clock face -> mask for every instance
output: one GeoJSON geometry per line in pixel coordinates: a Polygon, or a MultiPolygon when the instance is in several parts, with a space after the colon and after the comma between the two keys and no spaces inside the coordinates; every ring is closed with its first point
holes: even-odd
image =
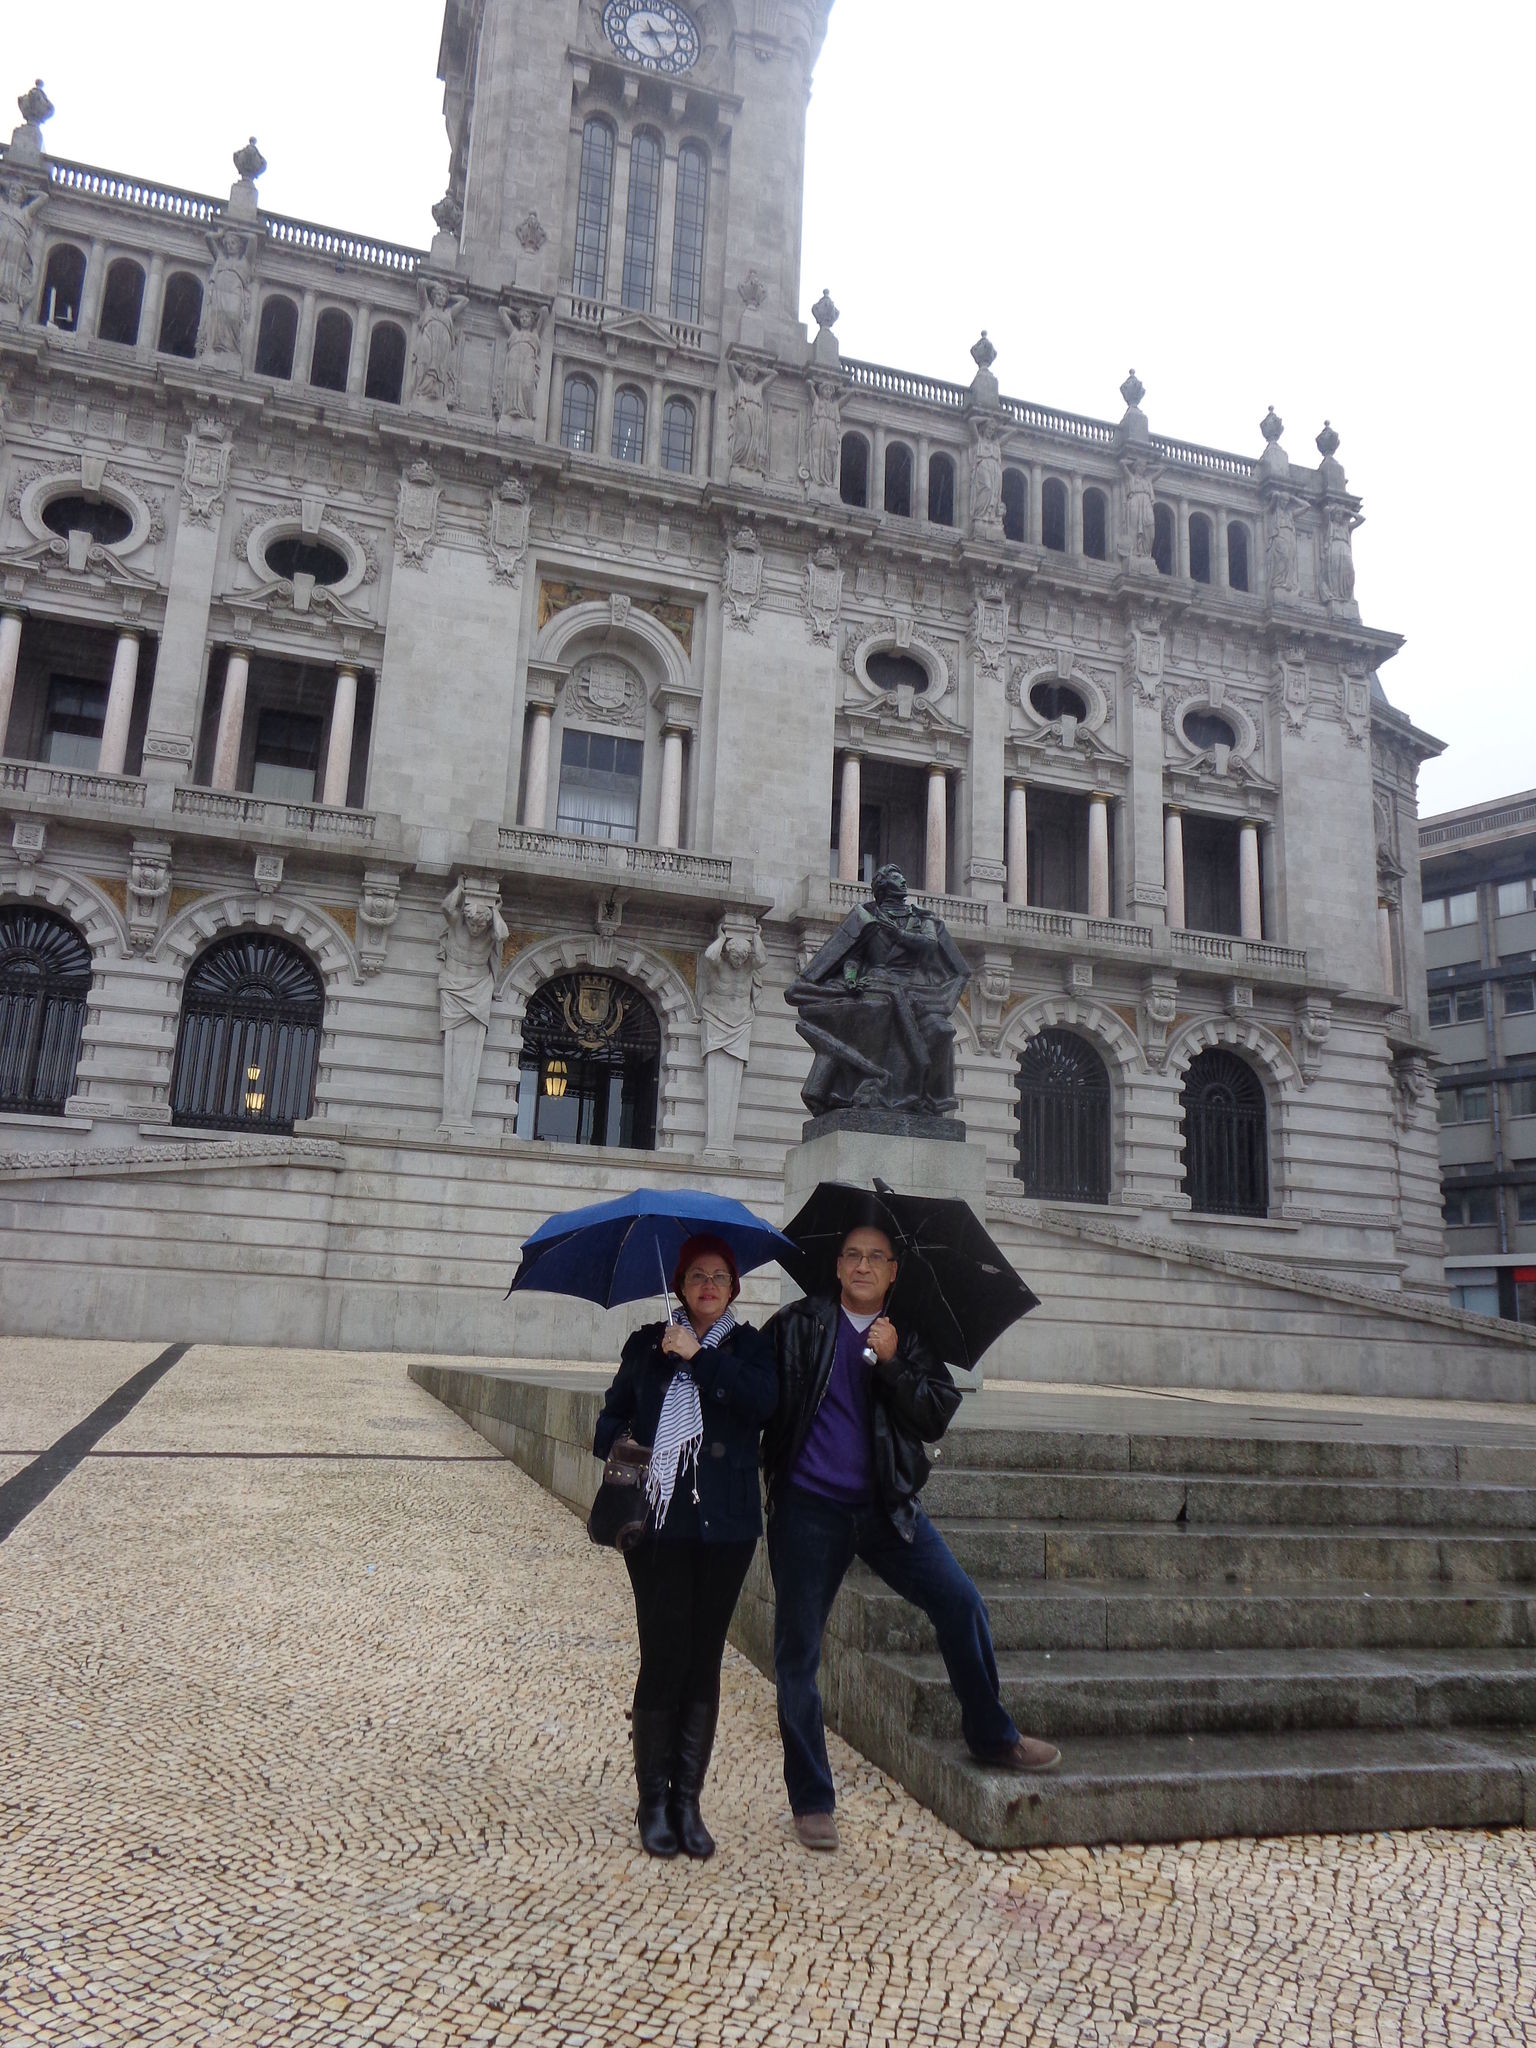
{"type": "Polygon", "coordinates": [[[697,28],[688,14],[671,0],[606,0],[602,16],[604,29],[618,52],[626,61],[653,72],[679,74],[691,68],[700,55],[700,40],[697,28]]]}

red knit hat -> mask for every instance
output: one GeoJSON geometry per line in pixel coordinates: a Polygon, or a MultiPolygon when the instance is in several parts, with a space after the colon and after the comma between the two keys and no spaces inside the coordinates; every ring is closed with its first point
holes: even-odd
{"type": "Polygon", "coordinates": [[[716,1256],[722,1260],[732,1279],[731,1301],[740,1293],[740,1277],[735,1257],[729,1245],[715,1235],[705,1233],[689,1237],[681,1247],[672,1279],[672,1290],[681,1300],[683,1281],[691,1266],[702,1256],[716,1256]]]}

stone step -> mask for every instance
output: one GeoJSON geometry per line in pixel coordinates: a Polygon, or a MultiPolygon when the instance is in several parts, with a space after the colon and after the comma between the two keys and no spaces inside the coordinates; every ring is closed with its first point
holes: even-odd
{"type": "Polygon", "coordinates": [[[1457,1530],[1447,1533],[1412,1527],[1360,1527],[1342,1531],[1320,1527],[1255,1529],[1249,1526],[1120,1524],[1089,1526],[1022,1520],[944,1518],[939,1524],[957,1558],[971,1575],[1013,1579],[1207,1581],[1238,1585],[1282,1581],[1486,1584],[1491,1582],[1536,1583],[1536,1533],[1457,1530]]]}
{"type": "Polygon", "coordinates": [[[976,1765],[959,1742],[895,1733],[860,1746],[970,1842],[991,1849],[1374,1831],[1411,1827],[1536,1827],[1536,1730],[1474,1727],[1298,1731],[1283,1736],[1238,1734],[1072,1741],[1055,1771],[1035,1777],[990,1771],[976,1765]]]}
{"type": "Polygon", "coordinates": [[[1536,1530],[1536,1488],[1507,1486],[1349,1479],[1219,1477],[1046,1470],[965,1470],[941,1466],[929,1477],[923,1503],[934,1518],[989,1518],[1080,1523],[1127,1522],[1231,1526],[1346,1526],[1536,1530]]]}
{"type": "MultiPolygon", "coordinates": [[[[966,1426],[966,1406],[943,1441],[935,1472],[986,1471],[1114,1472],[1150,1475],[1222,1475],[1273,1478],[1353,1479],[1431,1483],[1484,1480],[1536,1487],[1536,1450],[1519,1437],[1511,1444],[1384,1440],[1237,1433],[1165,1434],[1120,1431],[966,1426]]],[[[1276,1416],[1273,1426],[1284,1429],[1287,1418],[1276,1416]]]]}
{"type": "MultiPolygon", "coordinates": [[[[1063,1745],[1079,1737],[1137,1737],[1333,1728],[1451,1726],[1468,1722],[1536,1727],[1536,1660],[1528,1650],[1240,1650],[1208,1651],[1004,1653],[997,1659],[1004,1700],[1017,1725],[1063,1745]]],[[[935,1654],[871,1657],[872,1675],[888,1703],[899,1703],[908,1727],[917,1735],[958,1738],[961,1717],[941,1659],[935,1654]]]]}
{"type": "MultiPolygon", "coordinates": [[[[1221,1583],[1080,1583],[979,1580],[997,1650],[1128,1650],[1254,1648],[1536,1648],[1536,1587],[1492,1584],[1469,1588],[1341,1581],[1237,1587],[1221,1583]]],[[[833,1621],[846,1640],[871,1651],[932,1650],[936,1639],[925,1617],[860,1566],[850,1577],[833,1621]]]]}

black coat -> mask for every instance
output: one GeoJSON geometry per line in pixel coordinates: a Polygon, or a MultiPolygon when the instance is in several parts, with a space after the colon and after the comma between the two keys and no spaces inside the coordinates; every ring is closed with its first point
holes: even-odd
{"type": "MultiPolygon", "coordinates": [[[[778,1398],[773,1350],[764,1333],[739,1322],[717,1348],[700,1350],[686,1366],[699,1389],[705,1433],[698,1461],[698,1536],[705,1542],[752,1541],[762,1533],[758,1471],[761,1431],[778,1398]]],[[[653,1444],[667,1388],[683,1362],[661,1352],[660,1343],[666,1324],[643,1325],[624,1345],[619,1370],[608,1390],[594,1433],[594,1454],[605,1458],[617,1436],[626,1431],[647,1448],[653,1444]]],[[[679,1496],[686,1482],[680,1478],[672,1514],[681,1504],[679,1496]]]]}
{"type": "MultiPolygon", "coordinates": [[[[877,1500],[905,1539],[910,1541],[916,1521],[916,1499],[931,1467],[924,1446],[939,1441],[958,1409],[962,1397],[943,1362],[914,1331],[898,1331],[898,1347],[892,1359],[872,1368],[870,1410],[873,1463],[877,1500]]],[[[770,1505],[798,1457],[830,1379],[836,1352],[839,1304],[833,1297],[807,1297],[778,1311],[764,1333],[773,1340],[779,1375],[779,1404],[764,1434],[763,1459],[768,1478],[770,1505]]]]}

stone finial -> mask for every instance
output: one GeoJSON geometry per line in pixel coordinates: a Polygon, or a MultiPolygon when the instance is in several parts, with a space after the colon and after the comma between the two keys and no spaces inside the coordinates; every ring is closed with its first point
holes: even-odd
{"type": "Polygon", "coordinates": [[[832,298],[828,288],[824,288],[820,297],[811,309],[813,317],[817,323],[818,329],[829,330],[835,326],[840,316],[839,310],[832,298]]]}
{"type": "Polygon", "coordinates": [[[979,339],[969,351],[977,368],[968,393],[968,408],[995,412],[1000,406],[1000,394],[998,382],[991,369],[997,358],[997,350],[990,341],[987,332],[983,330],[979,339]]]}
{"type": "Polygon", "coordinates": [[[233,153],[232,161],[239,175],[231,189],[228,208],[230,214],[243,219],[254,221],[258,214],[256,180],[268,167],[253,135],[245,145],[233,153]]]}
{"type": "Polygon", "coordinates": [[[1127,378],[1119,387],[1120,393],[1129,409],[1139,409],[1146,392],[1145,387],[1132,367],[1127,378]]]}
{"type": "Polygon", "coordinates": [[[970,353],[980,372],[984,374],[989,373],[997,358],[997,351],[994,345],[990,342],[987,331],[983,330],[979,339],[971,348],[970,353]]]}
{"type": "Polygon", "coordinates": [[[1266,443],[1272,446],[1278,444],[1284,431],[1284,424],[1271,403],[1264,418],[1260,423],[1260,431],[1266,443]]]}
{"type": "Polygon", "coordinates": [[[1127,407],[1119,425],[1119,439],[1122,444],[1148,441],[1150,437],[1149,426],[1146,415],[1141,409],[1141,401],[1147,393],[1133,367],[1118,389],[1127,407]]]}
{"type": "MultiPolygon", "coordinates": [[[[1289,460],[1280,438],[1284,430],[1284,422],[1271,404],[1260,424],[1260,430],[1266,444],[1257,466],[1261,478],[1283,481],[1289,477],[1289,460]]],[[[1287,587],[1282,583],[1271,587],[1282,589],[1287,587]]]]}
{"type": "Polygon", "coordinates": [[[431,214],[439,232],[456,236],[462,227],[463,217],[462,205],[452,192],[448,192],[431,207],[431,214]]]}
{"type": "Polygon", "coordinates": [[[17,106],[23,117],[22,122],[13,132],[7,156],[10,167],[41,164],[43,159],[41,127],[54,114],[55,109],[44,88],[42,80],[38,79],[32,88],[18,97],[17,106]]]}
{"type": "Polygon", "coordinates": [[[1324,489],[1329,492],[1342,492],[1348,487],[1344,467],[1336,458],[1336,452],[1340,444],[1340,437],[1326,419],[1323,428],[1315,438],[1315,445],[1322,459],[1319,470],[1324,489]]]}
{"type": "Polygon", "coordinates": [[[253,182],[267,170],[267,162],[259,148],[253,134],[246,144],[233,153],[232,160],[241,180],[253,182]]]}
{"type": "Polygon", "coordinates": [[[32,127],[41,127],[56,111],[39,77],[30,89],[18,98],[17,104],[26,124],[32,127]]]}
{"type": "Polygon", "coordinates": [[[1325,420],[1323,428],[1316,437],[1315,445],[1325,461],[1329,460],[1335,455],[1340,444],[1340,438],[1336,431],[1332,429],[1329,421],[1325,420]]]}

